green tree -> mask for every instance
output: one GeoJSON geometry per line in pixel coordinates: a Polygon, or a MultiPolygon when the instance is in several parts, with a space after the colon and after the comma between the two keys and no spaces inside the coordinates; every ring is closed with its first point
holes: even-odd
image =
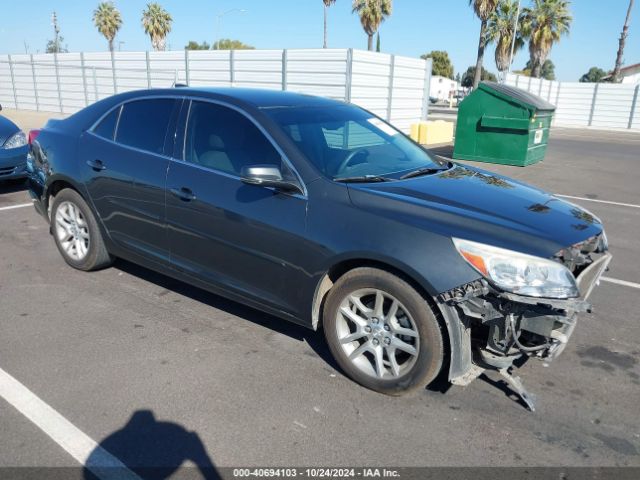
{"type": "MultiPolygon", "coordinates": [[[[546,59],[543,64],[540,73],[540,78],[551,81],[556,79],[555,72],[555,65],[550,59],[546,59]]],[[[533,67],[530,60],[529,60],[526,65],[523,71],[526,76],[531,76],[532,71],[533,67]]]]}
{"type": "Polygon", "coordinates": [[[477,59],[473,81],[473,88],[476,88],[481,79],[481,74],[483,67],[484,52],[487,44],[487,37],[486,33],[488,21],[490,17],[496,9],[499,0],[469,0],[469,5],[473,7],[475,13],[481,21],[481,26],[478,46],[477,59]]]}
{"type": "Polygon", "coordinates": [[[495,53],[495,61],[498,71],[503,72],[507,71],[510,66],[512,44],[514,47],[514,53],[521,49],[524,45],[523,30],[521,27],[522,21],[522,14],[518,19],[518,28],[515,34],[515,44],[513,43],[514,35],[514,29],[516,22],[516,15],[518,15],[518,5],[516,0],[501,0],[496,9],[489,18],[486,32],[487,42],[495,42],[496,46],[495,53]]]}
{"type": "Polygon", "coordinates": [[[120,12],[116,8],[113,2],[101,2],[93,13],[93,20],[94,24],[98,30],[108,41],[109,51],[114,52],[114,40],[118,32],[122,25],[122,20],[120,12]]]}
{"type": "Polygon", "coordinates": [[[533,77],[540,78],[542,73],[542,68],[554,44],[558,42],[562,36],[568,34],[572,21],[569,6],[569,0],[533,0],[532,6],[523,10],[523,26],[529,37],[529,50],[533,77]]]}
{"type": "Polygon", "coordinates": [[[619,41],[619,46],[617,54],[616,59],[614,70],[612,74],[612,79],[614,82],[618,82],[623,61],[623,58],[626,41],[628,34],[628,30],[630,21],[631,13],[634,4],[634,0],[630,0],[623,29],[619,41]]]}
{"type": "Polygon", "coordinates": [[[213,46],[213,50],[251,50],[255,48],[255,47],[245,44],[238,40],[226,39],[222,39],[215,42],[213,46]]]}
{"type": "Polygon", "coordinates": [[[446,51],[441,51],[435,50],[421,56],[422,59],[432,59],[432,74],[437,75],[452,79],[454,78],[454,68],[449,56],[446,51]]]}
{"type": "MultiPolygon", "coordinates": [[[[470,66],[462,76],[461,85],[466,88],[472,87],[474,83],[476,68],[475,66],[470,66]]],[[[491,81],[493,82],[498,81],[496,75],[482,68],[481,73],[481,81],[491,81]]]]}
{"type": "Polygon", "coordinates": [[[368,37],[368,50],[373,52],[373,39],[381,24],[384,20],[392,14],[392,0],[353,0],[352,9],[352,13],[357,13],[360,19],[361,25],[368,37]]]}
{"type": "Polygon", "coordinates": [[[600,68],[596,67],[591,67],[588,72],[581,76],[582,77],[578,80],[583,83],[598,83],[602,82],[604,78],[608,76],[608,73],[604,70],[600,68]]]}
{"type": "Polygon", "coordinates": [[[46,53],[68,53],[68,48],[62,46],[64,39],[60,34],[60,28],[59,26],[56,12],[54,11],[51,16],[52,24],[54,31],[54,39],[47,42],[46,49],[46,53]]]}
{"type": "Polygon", "coordinates": [[[63,45],[64,37],[59,36],[54,40],[48,40],[45,51],[47,53],[68,53],[68,49],[67,45],[63,45]]]}
{"type": "Polygon", "coordinates": [[[188,42],[188,43],[185,47],[186,50],[208,50],[211,48],[209,44],[205,41],[204,40],[201,44],[195,41],[192,40],[188,42]]]}
{"type": "Polygon", "coordinates": [[[334,3],[335,5],[336,0],[323,0],[324,8],[324,37],[323,48],[328,48],[328,13],[329,7],[331,7],[334,3]]]}
{"type": "Polygon", "coordinates": [[[157,3],[149,3],[143,12],[142,19],[142,23],[145,33],[149,35],[154,51],[164,51],[166,47],[166,38],[171,29],[173,20],[171,16],[167,11],[163,9],[161,5],[157,3]]]}

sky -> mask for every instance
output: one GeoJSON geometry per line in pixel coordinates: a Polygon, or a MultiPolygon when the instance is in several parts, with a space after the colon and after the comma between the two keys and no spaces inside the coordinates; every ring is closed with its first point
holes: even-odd
{"type": "MultiPolygon", "coordinates": [[[[323,39],[323,2],[318,0],[157,0],[175,19],[167,42],[171,49],[180,50],[191,40],[212,42],[217,38],[234,38],[259,48],[321,48],[323,39]],[[216,34],[217,16],[223,12],[220,28],[216,34]],[[228,11],[241,8],[244,12],[228,11]]],[[[382,52],[415,57],[433,50],[447,50],[457,72],[462,72],[475,63],[480,24],[466,0],[394,0],[394,13],[380,28],[382,52]]],[[[573,0],[570,5],[574,19],[570,34],[553,47],[550,58],[556,66],[558,80],[575,81],[593,65],[608,70],[613,68],[620,34],[629,0],[573,0]]],[[[95,0],[28,0],[28,21],[11,21],[9,14],[3,14],[0,26],[0,53],[36,53],[44,51],[48,39],[52,39],[51,12],[56,10],[64,42],[70,51],[98,51],[107,49],[107,42],[92,25],[92,13],[99,2],[95,0]]],[[[366,49],[366,36],[360,25],[357,15],[351,13],[351,0],[338,0],[329,13],[329,47],[366,49]]],[[[141,15],[147,0],[116,0],[116,6],[121,11],[124,23],[116,41],[117,48],[130,51],[151,50],[150,41],[141,28],[141,15]]],[[[640,63],[640,8],[636,2],[625,53],[625,65],[640,63]]],[[[485,67],[495,72],[494,47],[489,46],[485,56],[485,67]]],[[[515,58],[514,70],[523,68],[528,58],[526,46],[515,58]]],[[[522,0],[524,6],[531,0],[522,0]]]]}

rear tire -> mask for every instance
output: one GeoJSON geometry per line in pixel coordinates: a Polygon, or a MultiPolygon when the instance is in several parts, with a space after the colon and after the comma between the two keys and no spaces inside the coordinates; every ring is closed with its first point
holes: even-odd
{"type": "Polygon", "coordinates": [[[406,281],[386,271],[373,268],[357,268],[342,276],[329,292],[323,312],[323,323],[326,340],[336,361],[348,376],[365,387],[389,395],[401,395],[425,386],[433,381],[441,370],[444,355],[443,338],[439,324],[427,301],[406,281]]]}
{"type": "Polygon", "coordinates": [[[65,261],[74,268],[84,271],[91,271],[107,267],[113,263],[113,257],[108,253],[95,217],[84,199],[73,189],[62,189],[55,197],[51,209],[51,229],[58,249],[65,261]]]}

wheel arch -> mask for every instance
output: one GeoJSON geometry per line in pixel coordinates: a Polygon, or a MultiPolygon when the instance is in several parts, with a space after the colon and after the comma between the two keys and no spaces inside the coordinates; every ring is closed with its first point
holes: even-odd
{"type": "Polygon", "coordinates": [[[71,178],[64,175],[54,175],[49,178],[42,196],[42,201],[47,212],[50,214],[50,200],[58,194],[62,189],[69,188],[75,191],[90,205],[80,185],[71,178]]]}
{"type": "Polygon", "coordinates": [[[314,330],[319,330],[322,320],[322,312],[328,293],[339,278],[346,273],[356,268],[365,267],[377,268],[393,274],[405,281],[410,285],[425,299],[440,325],[443,337],[444,349],[443,370],[447,370],[448,379],[451,377],[451,367],[458,364],[461,357],[466,355],[460,349],[460,342],[456,341],[462,334],[463,326],[459,320],[443,310],[436,297],[439,293],[432,293],[433,289],[429,283],[410,268],[398,265],[394,262],[364,257],[342,259],[336,262],[328,269],[317,284],[312,305],[312,326],[314,330]]]}

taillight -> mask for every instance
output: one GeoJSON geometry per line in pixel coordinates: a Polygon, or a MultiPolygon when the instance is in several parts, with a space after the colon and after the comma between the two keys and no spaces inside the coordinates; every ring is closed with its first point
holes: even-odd
{"type": "Polygon", "coordinates": [[[28,144],[31,145],[36,139],[39,135],[41,131],[42,130],[36,129],[34,130],[30,130],[28,136],[28,144]]]}

